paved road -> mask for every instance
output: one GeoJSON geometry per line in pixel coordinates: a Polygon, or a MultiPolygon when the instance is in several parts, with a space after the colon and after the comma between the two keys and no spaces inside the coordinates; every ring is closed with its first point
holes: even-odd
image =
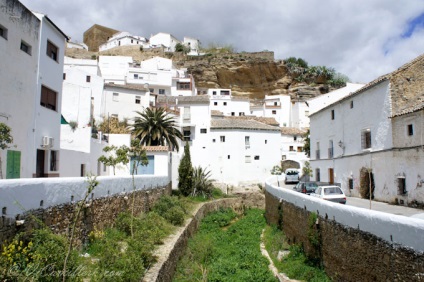
{"type": "MultiPolygon", "coordinates": [[[[424,221],[424,210],[420,209],[416,209],[403,206],[392,205],[385,203],[375,201],[371,201],[371,209],[374,210],[388,213],[410,217],[411,216],[423,219],[424,221]]],[[[353,206],[366,209],[370,209],[370,202],[369,200],[353,197],[347,197],[347,205],[353,206]]],[[[284,188],[291,189],[296,185],[294,184],[284,184],[284,178],[279,181],[279,186],[284,188]]]]}

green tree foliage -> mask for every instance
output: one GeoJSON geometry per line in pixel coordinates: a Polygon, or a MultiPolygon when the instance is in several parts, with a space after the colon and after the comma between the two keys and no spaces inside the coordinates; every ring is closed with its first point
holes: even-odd
{"type": "Polygon", "coordinates": [[[189,53],[190,52],[190,48],[186,46],[181,43],[177,43],[175,47],[175,52],[181,52],[185,54],[189,53]]]}
{"type": "Polygon", "coordinates": [[[199,166],[194,168],[193,173],[193,190],[191,194],[193,196],[201,196],[209,198],[212,196],[212,191],[214,187],[213,185],[213,181],[210,177],[210,171],[208,171],[199,166]]]}
{"type": "MultiPolygon", "coordinates": [[[[13,143],[13,138],[11,134],[11,128],[5,124],[4,123],[0,123],[0,150],[4,150],[11,147],[9,145],[13,143]]],[[[1,151],[0,154],[0,179],[3,179],[2,166],[1,151]]]]}
{"type": "Polygon", "coordinates": [[[129,149],[128,147],[124,145],[119,147],[113,145],[111,146],[106,146],[102,151],[108,154],[100,156],[97,160],[107,166],[112,166],[114,175],[115,175],[115,169],[118,164],[127,164],[129,161],[128,155],[129,149]]]}
{"type": "Polygon", "coordinates": [[[146,151],[142,145],[140,139],[136,138],[131,140],[131,146],[128,151],[128,154],[132,161],[133,159],[133,165],[131,169],[131,173],[132,175],[137,174],[137,169],[139,165],[146,166],[148,165],[148,159],[146,153],[146,151]]]}
{"type": "Polygon", "coordinates": [[[311,176],[312,176],[312,169],[310,165],[310,162],[308,161],[306,161],[304,167],[302,168],[302,172],[304,176],[306,176],[307,179],[305,180],[309,181],[311,176]]]}
{"type": "Polygon", "coordinates": [[[304,142],[304,146],[303,149],[307,156],[310,157],[310,129],[308,129],[308,130],[303,137],[304,142]]]}
{"type": "Polygon", "coordinates": [[[180,162],[178,170],[179,178],[178,188],[181,193],[185,196],[189,196],[192,192],[193,188],[193,169],[191,161],[190,150],[188,142],[187,142],[184,148],[184,154],[180,162]]]}
{"type": "Polygon", "coordinates": [[[173,117],[167,114],[164,108],[150,109],[152,108],[147,108],[142,112],[137,111],[138,116],[134,120],[134,124],[131,128],[133,136],[140,139],[141,144],[148,146],[166,146],[164,145],[172,146],[179,150],[178,139],[182,140],[183,136],[177,127],[173,117]]]}

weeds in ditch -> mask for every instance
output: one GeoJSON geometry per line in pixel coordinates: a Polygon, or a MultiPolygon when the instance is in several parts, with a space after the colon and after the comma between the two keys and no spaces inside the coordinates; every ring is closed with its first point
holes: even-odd
{"type": "Polygon", "coordinates": [[[275,226],[267,226],[265,229],[264,239],[266,248],[274,263],[274,264],[280,272],[284,273],[292,279],[317,282],[326,281],[331,281],[325,273],[323,269],[316,267],[312,261],[307,258],[303,251],[301,246],[297,245],[289,245],[286,241],[284,233],[275,226]],[[279,251],[289,251],[289,253],[280,260],[277,258],[279,251]]]}
{"type": "Polygon", "coordinates": [[[268,262],[262,255],[260,251],[260,236],[265,224],[262,210],[254,209],[248,209],[243,216],[236,220],[237,216],[232,210],[220,210],[210,214],[203,219],[196,235],[190,240],[186,251],[178,266],[174,281],[187,281],[187,276],[192,281],[276,281],[268,267],[268,262]]]}

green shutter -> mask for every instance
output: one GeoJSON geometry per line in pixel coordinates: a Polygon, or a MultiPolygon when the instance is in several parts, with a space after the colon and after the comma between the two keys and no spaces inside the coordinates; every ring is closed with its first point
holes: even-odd
{"type": "Polygon", "coordinates": [[[7,166],[6,177],[7,179],[20,178],[20,167],[21,153],[20,151],[16,151],[8,150],[7,153],[7,166]]]}

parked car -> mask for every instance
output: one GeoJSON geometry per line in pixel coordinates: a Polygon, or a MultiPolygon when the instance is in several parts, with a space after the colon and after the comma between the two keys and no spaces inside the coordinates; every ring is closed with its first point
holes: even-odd
{"type": "Polygon", "coordinates": [[[344,193],[339,186],[320,186],[314,191],[316,192],[311,194],[311,197],[312,196],[326,200],[343,204],[346,204],[346,197],[344,193]]]}
{"type": "Polygon", "coordinates": [[[285,170],[285,184],[290,183],[298,183],[299,181],[299,169],[291,168],[289,168],[285,170]]]}
{"type": "Polygon", "coordinates": [[[318,185],[314,182],[300,182],[292,189],[294,190],[298,192],[299,192],[310,195],[310,194],[315,192],[315,191],[318,187],[318,185]]]}

